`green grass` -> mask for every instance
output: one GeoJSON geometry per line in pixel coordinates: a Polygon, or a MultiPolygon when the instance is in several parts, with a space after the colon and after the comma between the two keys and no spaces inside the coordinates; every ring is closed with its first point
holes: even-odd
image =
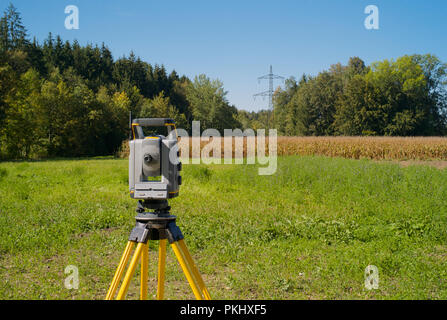
{"type": "MultiPolygon", "coordinates": [[[[258,176],[256,166],[248,165],[185,165],[180,197],[171,201],[172,213],[176,215],[191,252],[214,299],[447,299],[447,171],[424,166],[401,167],[397,164],[318,157],[294,157],[279,157],[278,172],[272,176],[258,176]],[[364,271],[369,264],[379,268],[379,289],[370,291],[364,287],[364,271]]],[[[127,182],[127,160],[105,159],[87,159],[0,163],[0,299],[103,299],[134,223],[136,201],[129,198],[127,182]],[[69,264],[79,267],[80,285],[78,291],[64,288],[65,269],[69,264]]],[[[194,299],[170,248],[167,262],[166,297],[173,299],[194,299]]],[[[150,297],[154,297],[156,281],[156,242],[150,242],[150,297]]],[[[127,298],[138,299],[139,279],[134,277],[127,298]]]]}

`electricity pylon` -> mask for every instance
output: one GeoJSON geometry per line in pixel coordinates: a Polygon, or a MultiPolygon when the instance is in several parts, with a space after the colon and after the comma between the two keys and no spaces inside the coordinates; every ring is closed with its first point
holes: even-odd
{"type": "Polygon", "coordinates": [[[267,115],[267,129],[269,129],[270,121],[270,113],[273,113],[273,92],[274,94],[273,85],[273,80],[277,79],[284,80],[284,77],[277,75],[273,74],[272,67],[270,64],[270,70],[269,74],[262,76],[258,78],[258,83],[262,80],[267,79],[269,80],[269,90],[252,95],[255,99],[260,96],[264,97],[268,96],[269,100],[268,110],[267,115]]]}

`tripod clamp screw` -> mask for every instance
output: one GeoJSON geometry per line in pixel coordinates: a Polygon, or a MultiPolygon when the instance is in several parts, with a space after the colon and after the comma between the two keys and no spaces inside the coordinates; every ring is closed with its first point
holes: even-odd
{"type": "Polygon", "coordinates": [[[184,239],[184,237],[180,229],[176,224],[176,216],[170,215],[166,207],[163,211],[147,212],[139,213],[136,217],[136,226],[133,228],[129,237],[129,241],[141,243],[145,243],[149,240],[155,240],[168,239],[169,243],[172,243],[184,239]]]}

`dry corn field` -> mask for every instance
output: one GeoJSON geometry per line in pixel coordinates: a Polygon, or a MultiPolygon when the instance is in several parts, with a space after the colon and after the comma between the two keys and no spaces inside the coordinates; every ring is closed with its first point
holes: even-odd
{"type": "MultiPolygon", "coordinates": [[[[316,155],[357,159],[392,160],[447,160],[447,137],[277,137],[277,152],[278,156],[292,155],[316,155]]],[[[182,138],[180,141],[180,146],[187,147],[189,142],[189,156],[192,155],[193,138],[182,138]]],[[[125,142],[119,154],[120,157],[128,157],[128,144],[125,142]]],[[[243,156],[247,157],[247,138],[244,138],[243,147],[243,156]]],[[[238,139],[240,144],[242,138],[234,138],[233,143],[232,157],[236,156],[234,148],[238,139]]],[[[213,140],[209,141],[201,140],[200,145],[201,150],[213,140]]],[[[221,140],[221,152],[223,158],[224,156],[224,138],[216,138],[221,140]]],[[[266,138],[266,153],[268,153],[268,138],[266,138]]]]}
{"type": "Polygon", "coordinates": [[[333,157],[338,157],[358,159],[364,158],[378,160],[447,160],[447,138],[441,137],[341,137],[280,137],[278,140],[278,155],[321,155],[333,157]]]}

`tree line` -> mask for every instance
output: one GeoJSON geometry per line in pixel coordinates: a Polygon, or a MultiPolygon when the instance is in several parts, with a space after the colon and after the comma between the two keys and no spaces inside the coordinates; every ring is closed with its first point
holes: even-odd
{"type": "Polygon", "coordinates": [[[274,125],[281,135],[298,136],[327,136],[332,135],[357,136],[428,136],[445,135],[447,130],[446,114],[447,102],[446,86],[447,82],[447,65],[431,54],[417,55],[406,55],[395,60],[384,60],[368,66],[358,57],[351,58],[346,66],[336,64],[315,76],[304,75],[298,80],[291,78],[285,81],[285,89],[275,91],[274,102],[274,109],[271,115],[274,125]]]}
{"type": "Polygon", "coordinates": [[[228,102],[222,82],[200,75],[192,79],[177,74],[175,70],[168,72],[165,67],[144,62],[133,53],[115,60],[106,45],[81,45],[77,41],[69,42],[51,34],[42,43],[30,38],[17,9],[11,3],[0,19],[0,159],[8,159],[110,155],[116,153],[128,135],[129,111],[135,117],[169,117],[175,119],[179,127],[189,130],[192,120],[200,120],[202,128],[216,128],[222,132],[226,128],[277,128],[279,135],[351,135],[368,135],[411,136],[444,135],[447,130],[447,99],[446,88],[447,66],[432,54],[404,56],[394,60],[384,60],[368,66],[358,57],[351,58],[347,65],[336,64],[315,76],[304,75],[297,80],[293,77],[286,79],[284,89],[278,88],[274,95],[274,109],[255,112],[239,110],[228,102]]]}
{"type": "Polygon", "coordinates": [[[0,159],[109,155],[115,153],[129,134],[129,111],[134,117],[169,117],[175,119],[179,127],[189,130],[192,120],[200,120],[203,126],[212,127],[222,130],[226,128],[237,128],[239,124],[236,119],[237,109],[228,103],[222,82],[200,75],[192,80],[173,71],[168,73],[164,66],[148,64],[132,53],[115,60],[107,46],[81,45],[75,40],[71,43],[51,34],[40,44],[35,38],[31,40],[16,8],[11,3],[0,19],[0,159]]]}

